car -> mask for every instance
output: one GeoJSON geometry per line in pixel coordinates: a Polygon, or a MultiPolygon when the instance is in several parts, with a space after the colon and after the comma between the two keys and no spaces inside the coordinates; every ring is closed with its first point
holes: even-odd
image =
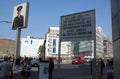
{"type": "Polygon", "coordinates": [[[89,58],[85,58],[85,62],[88,63],[92,60],[89,58]]]}
{"type": "Polygon", "coordinates": [[[84,56],[75,56],[72,60],[72,64],[77,64],[84,63],[84,56]]]}
{"type": "Polygon", "coordinates": [[[31,61],[32,68],[33,67],[38,67],[39,65],[39,60],[35,58],[34,57],[31,61]]]}

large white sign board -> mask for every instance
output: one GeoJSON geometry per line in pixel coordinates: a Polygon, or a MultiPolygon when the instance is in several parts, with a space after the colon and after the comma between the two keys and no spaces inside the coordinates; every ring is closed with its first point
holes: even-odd
{"type": "Polygon", "coordinates": [[[95,33],[95,10],[88,10],[90,11],[86,11],[78,13],[71,14],[63,16],[61,16],[61,20],[60,33],[60,37],[61,41],[70,41],[79,40],[94,39],[95,33]]]}
{"type": "Polygon", "coordinates": [[[12,30],[16,30],[18,28],[27,28],[28,18],[28,16],[29,4],[30,3],[26,2],[15,6],[13,12],[12,26],[12,30]]]}

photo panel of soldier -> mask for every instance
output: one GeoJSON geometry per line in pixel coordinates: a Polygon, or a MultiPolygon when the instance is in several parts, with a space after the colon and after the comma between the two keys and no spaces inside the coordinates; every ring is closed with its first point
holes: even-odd
{"type": "Polygon", "coordinates": [[[16,30],[18,28],[27,28],[28,15],[28,11],[29,3],[27,2],[20,4],[14,7],[13,13],[12,26],[12,30],[16,30]]]}

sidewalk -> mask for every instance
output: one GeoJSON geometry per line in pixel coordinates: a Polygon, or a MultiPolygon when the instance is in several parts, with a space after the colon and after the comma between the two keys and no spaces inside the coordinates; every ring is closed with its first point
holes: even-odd
{"type": "MultiPolygon", "coordinates": [[[[30,79],[38,79],[39,75],[38,74],[37,68],[32,68],[31,70],[31,74],[30,79]]],[[[19,72],[14,71],[13,79],[24,79],[24,78],[21,74],[19,70],[19,72]]]]}

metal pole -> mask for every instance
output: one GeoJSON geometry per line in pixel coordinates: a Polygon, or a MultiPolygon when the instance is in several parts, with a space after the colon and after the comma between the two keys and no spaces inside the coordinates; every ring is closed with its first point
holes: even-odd
{"type": "MultiPolygon", "coordinates": [[[[97,79],[97,76],[96,76],[96,20],[94,19],[95,21],[94,21],[95,23],[94,23],[94,59],[93,59],[93,63],[92,63],[92,71],[94,72],[92,73],[92,79],[97,79]]],[[[95,12],[94,12],[95,13],[95,12]]],[[[95,14],[94,15],[95,15],[95,14]]]]}
{"type": "Polygon", "coordinates": [[[58,51],[59,49],[58,54],[58,72],[57,79],[60,79],[60,61],[61,49],[61,40],[59,36],[59,47],[58,51]]]}
{"type": "Polygon", "coordinates": [[[21,32],[21,28],[17,28],[16,33],[16,39],[15,52],[15,61],[17,57],[20,57],[20,38],[21,32]]]}
{"type": "Polygon", "coordinates": [[[96,38],[94,41],[94,58],[92,62],[94,62],[92,64],[92,68],[93,74],[92,75],[92,79],[96,79],[96,38]]]}

